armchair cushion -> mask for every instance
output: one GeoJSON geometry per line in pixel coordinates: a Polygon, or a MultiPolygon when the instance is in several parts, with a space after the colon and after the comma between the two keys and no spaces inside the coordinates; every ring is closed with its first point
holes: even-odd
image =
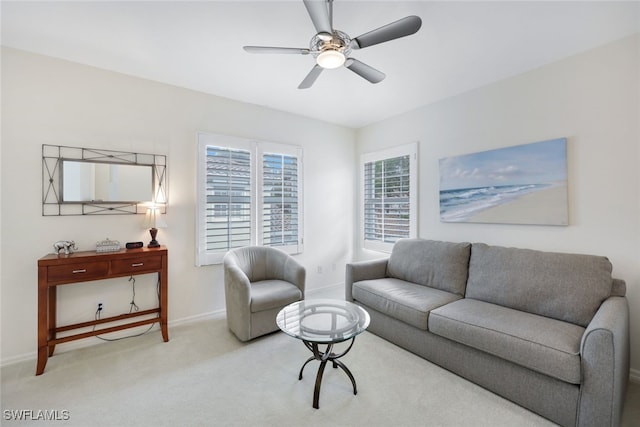
{"type": "Polygon", "coordinates": [[[281,308],[291,303],[298,301],[302,299],[302,293],[300,289],[291,283],[281,280],[264,280],[251,284],[251,293],[250,310],[252,313],[277,308],[281,308]]]}

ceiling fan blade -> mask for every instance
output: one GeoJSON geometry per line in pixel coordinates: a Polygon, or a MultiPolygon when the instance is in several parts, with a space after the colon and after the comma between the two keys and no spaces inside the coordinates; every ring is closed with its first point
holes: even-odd
{"type": "Polygon", "coordinates": [[[306,55],[310,53],[310,50],[305,48],[294,48],[278,47],[256,46],[244,46],[243,49],[249,53],[268,54],[299,54],[306,55]]]}
{"type": "Polygon", "coordinates": [[[364,78],[370,82],[375,84],[381,82],[386,76],[385,74],[366,64],[356,59],[352,58],[348,58],[345,62],[345,67],[364,78]]]}
{"type": "Polygon", "coordinates": [[[304,0],[304,3],[317,32],[330,35],[333,33],[329,9],[329,3],[325,0],[304,0]]]}
{"type": "Polygon", "coordinates": [[[323,70],[323,68],[316,64],[301,83],[298,87],[298,89],[306,89],[311,87],[314,83],[323,70]]]}
{"type": "Polygon", "coordinates": [[[412,15],[386,25],[359,36],[353,39],[350,45],[351,49],[359,49],[374,45],[399,38],[414,34],[420,29],[422,22],[418,16],[412,15]]]}

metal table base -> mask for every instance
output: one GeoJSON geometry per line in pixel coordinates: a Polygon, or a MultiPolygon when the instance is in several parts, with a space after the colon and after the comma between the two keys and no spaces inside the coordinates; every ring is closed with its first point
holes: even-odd
{"type": "Polygon", "coordinates": [[[358,394],[355,380],[351,372],[344,363],[338,360],[349,352],[355,341],[355,336],[351,338],[351,342],[347,349],[340,354],[332,353],[334,343],[326,344],[326,349],[324,351],[320,351],[318,343],[306,341],[302,340],[307,348],[312,351],[313,356],[306,360],[300,369],[299,380],[302,380],[304,369],[308,363],[314,360],[320,361],[320,365],[317,372],[314,391],[313,406],[315,409],[319,409],[319,398],[322,380],[325,368],[328,362],[332,363],[334,369],[341,368],[350,379],[353,386],[354,395],[358,394]]]}

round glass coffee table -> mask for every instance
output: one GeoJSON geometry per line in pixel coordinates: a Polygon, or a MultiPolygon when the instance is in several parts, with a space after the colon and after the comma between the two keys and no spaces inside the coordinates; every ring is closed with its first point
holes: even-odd
{"type": "Polygon", "coordinates": [[[277,324],[282,331],[291,336],[301,340],[313,354],[301,367],[299,375],[301,381],[304,368],[310,362],[314,360],[320,361],[315,384],[313,403],[314,408],[319,409],[319,396],[322,379],[326,364],[330,361],[334,368],[340,368],[344,371],[351,381],[355,395],[357,391],[355,379],[350,371],[339,359],[348,353],[353,346],[356,336],[365,331],[370,321],[369,314],[361,307],[348,301],[324,299],[311,299],[292,303],[281,310],[278,314],[276,320],[277,324]],[[352,340],[347,349],[337,354],[332,351],[334,344],[352,340]],[[321,350],[319,345],[327,346],[321,350]]]}

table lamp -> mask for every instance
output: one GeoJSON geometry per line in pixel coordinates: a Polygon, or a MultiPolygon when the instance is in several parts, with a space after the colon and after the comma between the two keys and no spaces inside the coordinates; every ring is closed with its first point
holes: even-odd
{"type": "Polygon", "coordinates": [[[160,245],[156,239],[158,228],[166,228],[167,224],[161,214],[159,206],[149,206],[146,211],[144,222],[144,228],[148,228],[151,236],[151,240],[147,247],[152,248],[159,247],[160,245]]]}

